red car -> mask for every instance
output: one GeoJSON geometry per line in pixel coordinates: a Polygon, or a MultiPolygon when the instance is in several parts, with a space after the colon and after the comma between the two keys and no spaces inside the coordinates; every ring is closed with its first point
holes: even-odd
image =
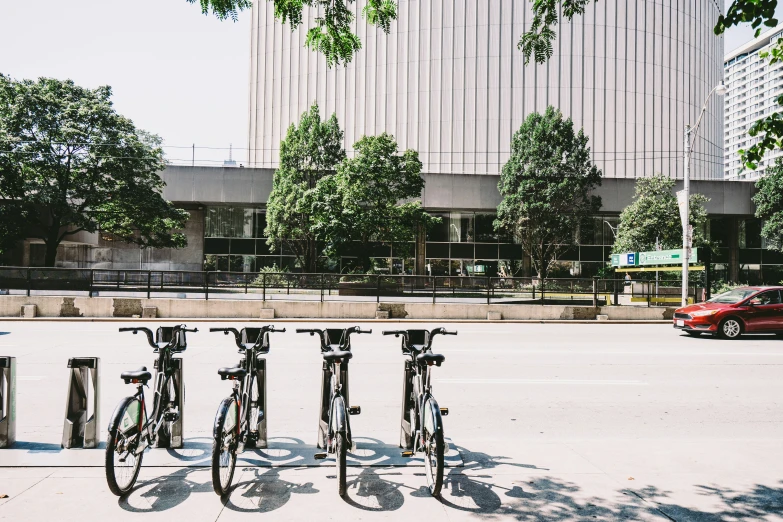
{"type": "Polygon", "coordinates": [[[692,336],[698,336],[702,333],[716,334],[725,339],[735,339],[744,333],[776,333],[783,336],[783,287],[741,287],[719,295],[705,302],[691,305],[677,309],[673,317],[674,328],[679,329],[692,336]]]}

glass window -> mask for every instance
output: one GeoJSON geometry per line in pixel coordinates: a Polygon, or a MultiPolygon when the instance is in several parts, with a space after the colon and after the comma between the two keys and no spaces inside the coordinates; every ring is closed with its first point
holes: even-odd
{"type": "Polygon", "coordinates": [[[444,276],[449,275],[449,259],[427,259],[427,274],[433,276],[444,276]]]}
{"type": "Polygon", "coordinates": [[[614,244],[614,240],[619,224],[619,217],[601,217],[602,225],[602,240],[604,245],[610,246],[614,244]]]}
{"type": "Polygon", "coordinates": [[[473,213],[461,213],[451,212],[449,219],[449,242],[475,242],[474,217],[473,213]]]}
{"type": "Polygon", "coordinates": [[[441,222],[432,226],[427,234],[427,240],[435,242],[449,242],[449,226],[450,222],[448,213],[433,213],[432,216],[441,218],[441,222]]]}
{"type": "Polygon", "coordinates": [[[759,219],[745,219],[740,222],[739,239],[739,248],[761,248],[761,224],[759,219]]]}
{"type": "Polygon", "coordinates": [[[450,275],[455,276],[472,276],[474,272],[474,264],[473,260],[469,259],[463,259],[459,260],[451,260],[450,265],[450,275]]]}
{"type": "Polygon", "coordinates": [[[603,218],[599,217],[590,217],[583,219],[580,225],[579,236],[579,245],[602,245],[602,231],[603,227],[602,224],[603,218]]]}
{"type": "Polygon", "coordinates": [[[265,233],[266,224],[266,212],[261,210],[256,210],[255,214],[254,227],[254,232],[253,237],[258,238],[263,238],[267,237],[265,233]]]}
{"type": "Polygon", "coordinates": [[[496,214],[475,214],[475,222],[476,242],[494,243],[498,241],[499,234],[495,231],[493,224],[496,218],[496,214]]]}

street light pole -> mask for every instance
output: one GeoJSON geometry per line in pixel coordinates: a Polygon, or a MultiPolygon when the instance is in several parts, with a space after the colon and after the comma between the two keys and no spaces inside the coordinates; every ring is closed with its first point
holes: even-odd
{"type": "Polygon", "coordinates": [[[681,207],[681,215],[683,231],[682,279],[682,306],[687,306],[688,292],[688,280],[691,238],[689,232],[689,207],[690,185],[690,160],[693,147],[699,126],[706,111],[708,103],[713,93],[721,96],[725,94],[727,89],[721,80],[721,83],[714,87],[707,96],[698,119],[694,127],[686,126],[684,136],[684,143],[685,149],[684,158],[685,162],[684,175],[684,183],[682,195],[679,201],[681,207]]]}

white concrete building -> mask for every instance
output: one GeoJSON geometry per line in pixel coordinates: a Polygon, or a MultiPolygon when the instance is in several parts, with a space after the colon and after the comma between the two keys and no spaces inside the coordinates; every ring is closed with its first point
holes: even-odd
{"type": "MultiPolygon", "coordinates": [[[[557,107],[588,134],[594,158],[606,177],[633,178],[661,173],[674,177],[683,177],[683,134],[686,124],[693,124],[709,92],[723,78],[723,39],[712,32],[723,6],[723,0],[606,0],[588,4],[587,13],[559,26],[554,55],[547,64],[526,66],[516,44],[533,17],[529,0],[399,0],[399,17],[388,36],[358,17],[354,27],[364,46],[347,67],[327,68],[323,57],[303,47],[308,20],[296,32],[274,20],[272,2],[256,1],[252,15],[249,147],[249,167],[276,167],[279,145],[287,129],[316,100],[324,114],[336,113],[345,132],[347,150],[363,135],[387,132],[395,135],[401,147],[417,149],[428,173],[498,174],[508,157],[512,135],[531,111],[543,112],[548,104],[557,107]]],[[[714,96],[699,131],[691,171],[692,179],[723,179],[723,101],[714,96]]],[[[365,1],[359,0],[352,7],[360,14],[365,1]]]]}
{"type": "Polygon", "coordinates": [[[771,64],[759,55],[767,50],[783,36],[783,23],[726,55],[724,60],[725,80],[728,90],[725,99],[725,180],[755,180],[764,175],[766,168],[774,163],[776,158],[783,156],[783,150],[771,151],[766,154],[763,161],[756,170],[745,169],[741,162],[738,150],[745,150],[760,141],[759,137],[750,137],[747,132],[755,122],[781,110],[775,99],[783,93],[783,63],[771,64]]]}

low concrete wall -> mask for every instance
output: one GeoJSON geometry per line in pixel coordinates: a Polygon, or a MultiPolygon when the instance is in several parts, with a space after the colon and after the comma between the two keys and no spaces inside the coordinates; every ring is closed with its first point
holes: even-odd
{"type": "Polygon", "coordinates": [[[171,299],[143,299],[96,297],[0,296],[0,317],[20,317],[22,306],[32,304],[37,306],[38,316],[43,318],[64,317],[118,318],[140,316],[144,307],[157,307],[157,318],[236,318],[259,319],[262,309],[273,309],[275,318],[374,319],[378,309],[389,312],[389,319],[427,320],[432,319],[472,320],[486,320],[488,312],[499,312],[504,320],[595,320],[599,314],[608,316],[609,320],[641,321],[648,320],[670,320],[674,309],[659,307],[637,307],[629,306],[587,307],[556,305],[524,305],[440,303],[381,303],[380,307],[372,302],[332,302],[233,300],[171,299]]]}

